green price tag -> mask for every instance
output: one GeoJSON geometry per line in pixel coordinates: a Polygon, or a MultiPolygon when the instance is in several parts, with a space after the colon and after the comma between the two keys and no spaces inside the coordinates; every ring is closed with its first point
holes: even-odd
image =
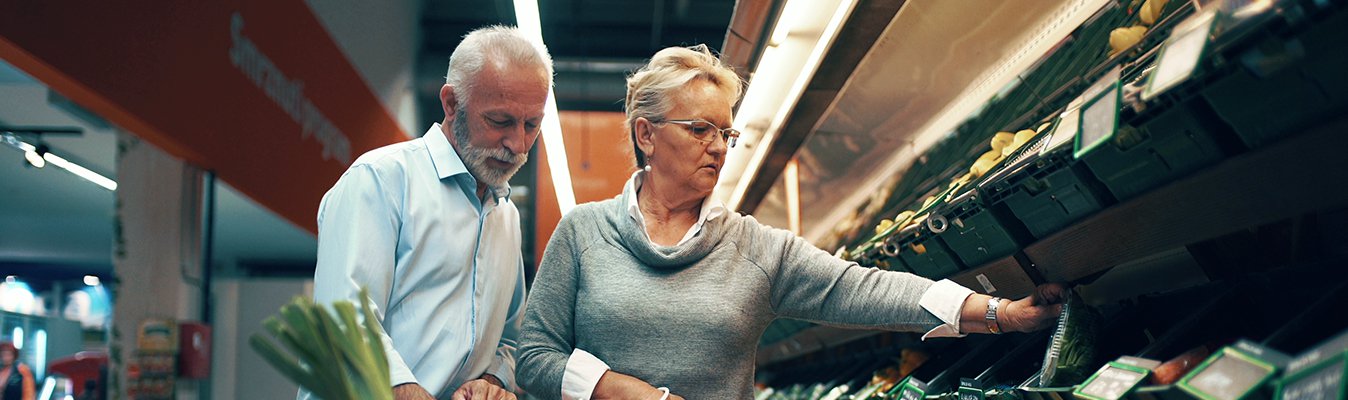
{"type": "Polygon", "coordinates": [[[1149,369],[1116,361],[1105,365],[1074,391],[1076,396],[1092,400],[1115,400],[1120,399],[1132,392],[1151,373],[1149,369]]]}
{"type": "Polygon", "coordinates": [[[959,387],[957,392],[959,400],[985,400],[985,393],[980,382],[976,380],[967,378],[961,378],[959,387]]]}
{"type": "Polygon", "coordinates": [[[1246,342],[1243,342],[1225,348],[1211,356],[1178,382],[1180,389],[1203,400],[1236,400],[1245,399],[1271,380],[1283,362],[1271,361],[1266,359],[1287,358],[1246,342]]]}
{"type": "Polygon", "coordinates": [[[1113,80],[1106,89],[1085,103],[1082,108],[1075,144],[1074,155],[1078,160],[1095,148],[1108,142],[1114,135],[1117,130],[1119,117],[1119,111],[1122,101],[1120,80],[1113,80]]]}
{"type": "Polygon", "coordinates": [[[1323,363],[1319,367],[1306,369],[1295,375],[1284,379],[1278,384],[1276,400],[1323,400],[1327,399],[1342,400],[1346,398],[1344,381],[1345,373],[1345,368],[1348,364],[1343,357],[1339,357],[1335,362],[1323,363]]]}
{"type": "Polygon", "coordinates": [[[1217,18],[1217,11],[1211,8],[1209,11],[1196,14],[1175,28],[1161,49],[1156,65],[1142,93],[1142,99],[1148,100],[1188,79],[1199,64],[1217,18]]]}

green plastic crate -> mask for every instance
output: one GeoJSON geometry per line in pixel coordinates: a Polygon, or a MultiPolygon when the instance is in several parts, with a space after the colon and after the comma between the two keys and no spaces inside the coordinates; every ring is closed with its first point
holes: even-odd
{"type": "Polygon", "coordinates": [[[1072,223],[1100,210],[1108,199],[1088,171],[1076,168],[1071,161],[1071,152],[1060,149],[1036,160],[1019,170],[1003,178],[988,182],[980,188],[988,204],[994,209],[1002,208],[1020,221],[1034,238],[1041,239],[1058,231],[1072,223]]]}
{"type": "Polygon", "coordinates": [[[965,266],[976,267],[1016,252],[1021,245],[1029,241],[1023,227],[1014,226],[1018,221],[1004,221],[983,205],[982,199],[976,191],[970,191],[951,201],[946,216],[946,229],[937,235],[965,266]]]}
{"type": "Polygon", "coordinates": [[[904,229],[894,238],[892,243],[887,243],[886,247],[889,252],[896,252],[898,256],[912,273],[931,279],[941,279],[949,276],[959,271],[962,267],[959,261],[933,233],[927,228],[925,223],[920,223],[904,229]]]}
{"type": "Polygon", "coordinates": [[[867,252],[857,259],[858,264],[865,267],[873,267],[891,271],[906,272],[912,273],[913,272],[903,261],[896,252],[897,246],[884,246],[882,245],[867,252]]]}
{"type": "Polygon", "coordinates": [[[1218,121],[1202,118],[1203,114],[1194,109],[1203,105],[1190,101],[1171,106],[1158,114],[1136,122],[1137,128],[1126,125],[1108,142],[1091,150],[1082,157],[1081,161],[1115,198],[1121,201],[1134,197],[1146,191],[1186,175],[1222,159],[1225,155],[1214,139],[1214,133],[1224,129],[1218,121]]]}

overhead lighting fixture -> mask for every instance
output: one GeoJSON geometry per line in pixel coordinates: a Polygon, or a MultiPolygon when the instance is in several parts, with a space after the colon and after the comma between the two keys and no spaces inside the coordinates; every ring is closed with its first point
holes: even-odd
{"type": "MultiPolygon", "coordinates": [[[[563,139],[554,92],[550,87],[545,110],[545,114],[541,126],[544,145],[547,152],[548,164],[558,203],[560,214],[564,216],[575,207],[576,203],[570,175],[565,145],[563,139]]],[[[539,46],[543,46],[544,42],[541,31],[541,23],[538,4],[535,0],[515,0],[514,5],[518,29],[535,39],[539,46]]]]}
{"type": "Polygon", "coordinates": [[[6,131],[5,135],[0,135],[0,141],[14,148],[24,152],[27,163],[38,168],[42,168],[48,164],[65,170],[88,181],[111,191],[115,191],[117,187],[117,182],[111,179],[52,153],[47,145],[39,141],[37,146],[23,141],[13,134],[14,131],[6,131]]]}
{"type": "Polygon", "coordinates": [[[43,168],[46,164],[44,157],[49,151],[47,144],[39,143],[34,149],[25,151],[25,158],[29,165],[36,168],[43,168]]]}
{"type": "Polygon", "coordinates": [[[785,166],[783,173],[783,177],[785,185],[787,212],[788,226],[791,231],[797,235],[801,235],[799,189],[798,159],[793,157],[785,166]]]}
{"type": "Polygon", "coordinates": [[[94,275],[85,275],[83,279],[84,284],[91,287],[100,285],[101,281],[99,277],[94,275]]]}
{"type": "Polygon", "coordinates": [[[764,161],[770,148],[818,67],[825,53],[835,40],[839,30],[849,17],[857,0],[791,0],[784,5],[755,68],[736,116],[735,126],[742,132],[741,141],[747,144],[744,148],[753,152],[729,152],[715,195],[725,200],[729,209],[737,210],[753,178],[764,161]]]}

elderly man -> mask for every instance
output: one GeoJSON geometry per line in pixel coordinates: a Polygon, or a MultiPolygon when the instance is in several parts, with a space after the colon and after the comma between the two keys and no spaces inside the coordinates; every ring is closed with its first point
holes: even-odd
{"type": "Polygon", "coordinates": [[[545,48],[513,28],[494,26],[470,32],[451,55],[446,83],[439,92],[445,118],[420,138],[376,149],[360,156],[323,198],[319,213],[318,253],[314,297],[321,304],[343,299],[355,300],[362,285],[368,288],[384,331],[395,399],[514,399],[514,353],[526,297],[518,210],[508,199],[508,180],[525,163],[529,150],[537,138],[552,78],[551,60],[545,48]]]}

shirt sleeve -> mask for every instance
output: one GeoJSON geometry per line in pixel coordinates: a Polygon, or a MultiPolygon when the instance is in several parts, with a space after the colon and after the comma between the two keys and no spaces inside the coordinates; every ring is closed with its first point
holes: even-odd
{"type": "Polygon", "coordinates": [[[401,218],[402,183],[397,179],[382,177],[372,165],[355,165],[344,174],[322,200],[318,217],[318,250],[314,284],[314,301],[319,304],[329,304],[340,299],[360,303],[358,296],[362,286],[368,288],[375,315],[384,327],[380,333],[389,363],[392,386],[418,382],[388,336],[385,314],[390,302],[396,259],[396,248],[401,218]]]}
{"type": "Polygon", "coordinates": [[[572,353],[568,359],[563,373],[561,395],[563,400],[589,400],[593,395],[594,390],[604,373],[611,369],[607,364],[587,351],[577,348],[572,353]]]}
{"type": "Polygon", "coordinates": [[[944,279],[937,282],[927,289],[918,302],[923,308],[943,321],[945,323],[930,330],[922,336],[922,340],[939,337],[962,337],[966,335],[960,333],[959,321],[962,307],[967,298],[975,292],[948,279],[944,279]]]}
{"type": "Polygon", "coordinates": [[[532,395],[547,400],[563,398],[563,383],[571,356],[576,348],[574,332],[574,310],[578,287],[579,250],[572,236],[575,230],[574,222],[584,210],[577,209],[563,218],[547,245],[531,290],[530,305],[526,310],[522,329],[519,365],[517,378],[523,389],[532,395]]]}
{"type": "Polygon", "coordinates": [[[516,355],[520,330],[526,305],[526,287],[522,258],[519,267],[519,271],[509,312],[497,350],[490,365],[488,366],[487,373],[492,375],[502,382],[503,386],[508,390],[515,391],[516,355]]]}

